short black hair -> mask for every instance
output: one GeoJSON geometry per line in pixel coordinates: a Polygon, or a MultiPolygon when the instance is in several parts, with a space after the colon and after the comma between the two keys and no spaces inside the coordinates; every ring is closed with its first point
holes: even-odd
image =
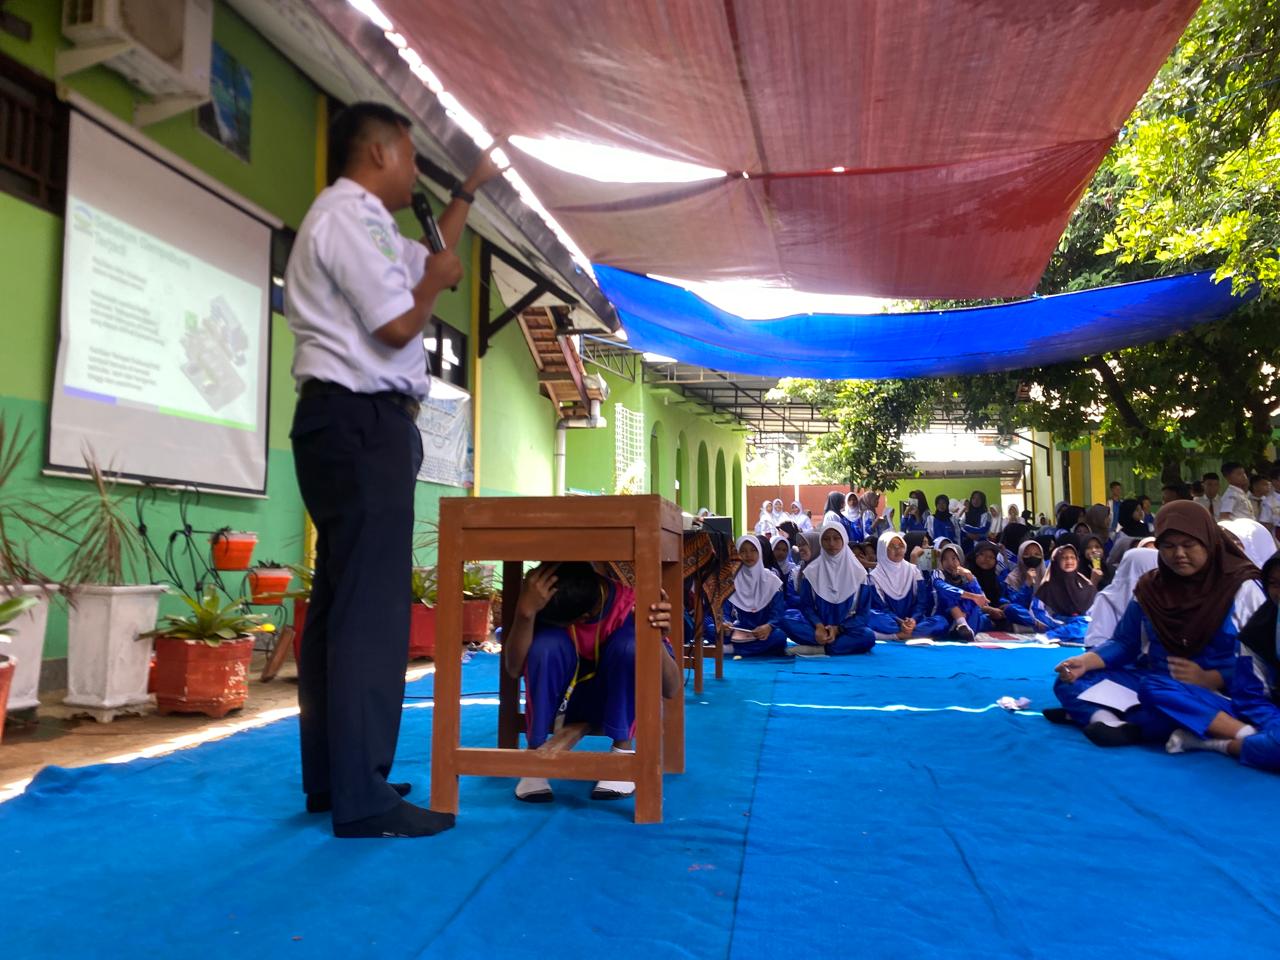
{"type": "Polygon", "coordinates": [[[333,182],[347,170],[359,145],[375,133],[392,129],[407,130],[412,127],[412,122],[407,116],[381,103],[365,101],[350,104],[335,115],[330,125],[328,167],[329,181],[333,182]]]}
{"type": "Polygon", "coordinates": [[[1121,487],[1123,490],[1123,486],[1121,482],[1117,480],[1110,481],[1109,487],[1121,487]]]}
{"type": "Polygon", "coordinates": [[[1221,471],[1224,476],[1232,473],[1243,466],[1241,463],[1234,461],[1224,461],[1221,466],[1221,471]]]}
{"type": "Polygon", "coordinates": [[[1215,472],[1207,472],[1201,477],[1202,481],[1209,480],[1220,480],[1219,474],[1215,472]]]}
{"type": "Polygon", "coordinates": [[[556,581],[555,590],[550,600],[537,617],[538,621],[563,626],[572,624],[591,612],[601,600],[603,581],[589,562],[578,561],[558,563],[555,571],[556,581]]]}
{"type": "Polygon", "coordinates": [[[1248,479],[1249,488],[1251,488],[1260,481],[1270,482],[1269,478],[1259,474],[1251,474],[1248,479]]]}
{"type": "MultiPolygon", "coordinates": [[[[1200,481],[1193,481],[1189,487],[1193,495],[1202,495],[1204,492],[1204,484],[1200,481]]],[[[1216,475],[1212,479],[1217,479],[1216,475]]]]}

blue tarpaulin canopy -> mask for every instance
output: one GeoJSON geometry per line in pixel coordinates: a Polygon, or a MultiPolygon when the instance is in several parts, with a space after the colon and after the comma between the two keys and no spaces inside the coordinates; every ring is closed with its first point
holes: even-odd
{"type": "Polygon", "coordinates": [[[980,373],[1050,364],[1158,340],[1229,314],[1245,301],[1231,294],[1229,282],[1214,283],[1210,272],[1174,276],[992,306],[924,312],[873,314],[803,314],[768,320],[747,320],[716,307],[682,287],[598,264],[595,269],[599,285],[616,307],[632,348],[723,372],[763,376],[826,379],[882,379],[980,373]]]}

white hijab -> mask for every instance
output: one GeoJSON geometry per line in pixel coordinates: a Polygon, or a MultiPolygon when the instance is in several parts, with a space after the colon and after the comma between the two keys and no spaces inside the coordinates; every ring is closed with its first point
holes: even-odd
{"type": "Polygon", "coordinates": [[[758,555],[755,563],[750,565],[743,561],[735,577],[735,589],[728,599],[733,606],[744,613],[755,613],[767,607],[782,587],[782,583],[777,574],[764,566],[763,557],[759,556],[760,543],[753,535],[743,535],[737,539],[736,546],[740,551],[744,543],[750,543],[756,547],[758,555]]]}
{"type": "Polygon", "coordinates": [[[862,510],[858,496],[855,493],[851,492],[845,495],[845,503],[842,512],[843,516],[852,521],[860,520],[862,510]]]}
{"type": "Polygon", "coordinates": [[[895,539],[902,541],[905,549],[905,541],[901,534],[891,531],[886,531],[879,536],[877,543],[877,566],[870,574],[870,581],[885,599],[900,600],[913,592],[922,578],[919,568],[905,559],[894,561],[890,560],[887,552],[890,543],[895,539]]]}
{"type": "Polygon", "coordinates": [[[866,572],[853,556],[848,547],[848,538],[844,526],[838,521],[826,521],[819,532],[819,553],[805,568],[803,575],[818,596],[831,603],[840,603],[856,595],[866,582],[866,572]],[[843,547],[835,556],[831,556],[821,545],[821,537],[829,529],[837,531],[843,547]]]}
{"type": "Polygon", "coordinates": [[[771,539],[771,546],[775,548],[779,542],[786,545],[787,549],[787,554],[785,560],[778,563],[780,573],[785,582],[786,578],[791,575],[792,571],[796,564],[792,557],[792,546],[786,535],[781,533],[776,533],[771,539]]]}
{"type": "Polygon", "coordinates": [[[787,519],[787,515],[783,509],[782,503],[781,499],[775,498],[771,503],[771,518],[775,524],[781,523],[787,519]]]}
{"type": "Polygon", "coordinates": [[[1137,581],[1146,573],[1158,567],[1158,550],[1134,548],[1125,553],[1118,566],[1112,582],[1097,594],[1089,610],[1090,623],[1084,638],[1085,648],[1091,648],[1111,639],[1115,629],[1133,597],[1137,581]]]}
{"type": "Polygon", "coordinates": [[[1274,536],[1255,520],[1244,518],[1236,518],[1225,521],[1219,521],[1219,525],[1233,533],[1240,541],[1248,558],[1260,569],[1271,556],[1278,551],[1274,536]]]}

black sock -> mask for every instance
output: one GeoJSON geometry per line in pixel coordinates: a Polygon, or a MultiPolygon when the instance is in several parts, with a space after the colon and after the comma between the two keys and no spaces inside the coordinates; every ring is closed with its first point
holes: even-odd
{"type": "Polygon", "coordinates": [[[455,822],[455,814],[434,812],[402,800],[397,806],[383,814],[347,823],[333,824],[333,832],[336,837],[349,838],[420,837],[433,835],[453,827],[455,822]]]}
{"type": "Polygon", "coordinates": [[[1097,721],[1085,725],[1084,732],[1087,738],[1096,745],[1106,747],[1129,746],[1139,744],[1142,740],[1142,729],[1137,723],[1123,722],[1118,725],[1111,725],[1097,721]]]}
{"type": "MultiPolygon", "coordinates": [[[[332,797],[330,792],[319,792],[306,795],[306,809],[308,813],[315,813],[328,812],[332,810],[332,797]]],[[[401,797],[407,796],[411,791],[411,784],[404,782],[387,784],[401,797]]]]}
{"type": "Polygon", "coordinates": [[[1041,711],[1043,716],[1052,723],[1059,724],[1067,724],[1072,723],[1065,708],[1060,707],[1049,707],[1045,708],[1041,711]]]}

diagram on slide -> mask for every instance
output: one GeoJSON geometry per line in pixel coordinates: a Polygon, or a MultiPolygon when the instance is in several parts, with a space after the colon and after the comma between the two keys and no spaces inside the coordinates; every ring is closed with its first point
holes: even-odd
{"type": "Polygon", "coordinates": [[[213,410],[218,411],[242,395],[248,387],[236,368],[246,364],[249,337],[239,319],[223,297],[219,295],[211,301],[207,315],[202,318],[191,312],[186,313],[186,326],[181,342],[186,358],[180,369],[213,410]]]}

